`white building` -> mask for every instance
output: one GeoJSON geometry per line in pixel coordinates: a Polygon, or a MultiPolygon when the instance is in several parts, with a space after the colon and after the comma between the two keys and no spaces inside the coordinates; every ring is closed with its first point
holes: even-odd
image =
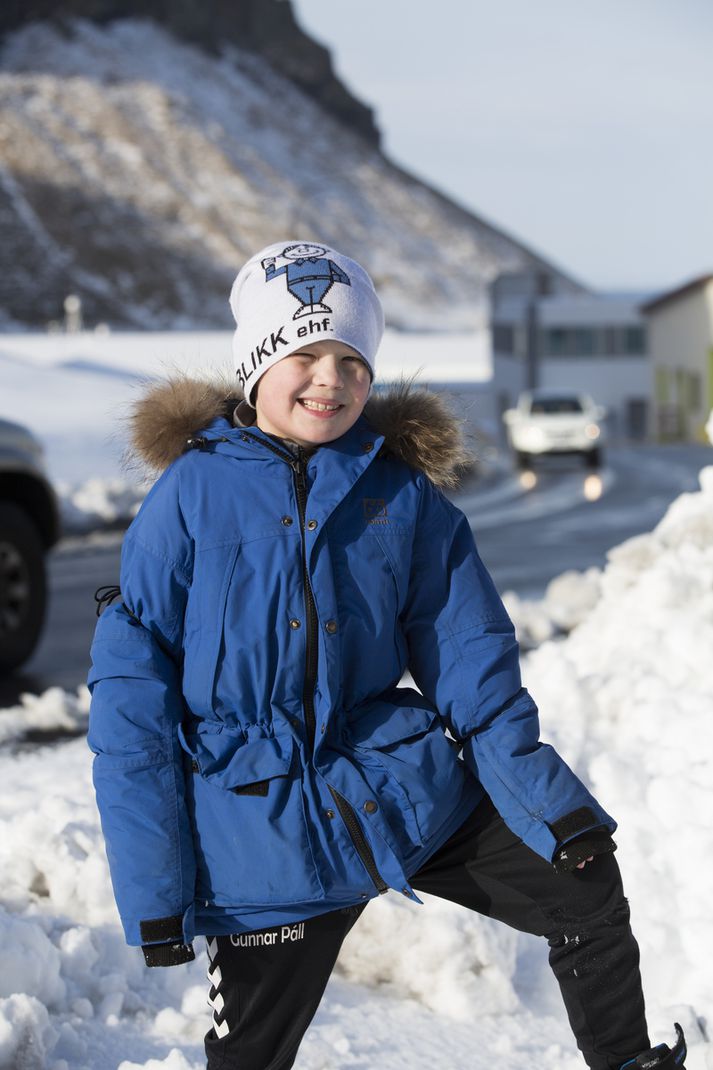
{"type": "Polygon", "coordinates": [[[646,303],[641,307],[647,321],[654,387],[654,397],[650,425],[651,435],[660,440],[706,440],[704,425],[713,406],[713,273],[697,278],[646,303]]]}
{"type": "Polygon", "coordinates": [[[493,379],[498,406],[501,412],[513,406],[521,390],[537,387],[583,392],[608,409],[608,432],[614,438],[641,439],[647,435],[652,382],[646,335],[646,322],[640,310],[640,298],[629,295],[576,292],[525,292],[520,284],[510,284],[511,276],[501,276],[492,289],[493,379]]]}

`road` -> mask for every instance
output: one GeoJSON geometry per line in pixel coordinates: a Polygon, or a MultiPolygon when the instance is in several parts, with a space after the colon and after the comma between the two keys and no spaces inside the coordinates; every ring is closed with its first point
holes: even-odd
{"type": "Polygon", "coordinates": [[[607,550],[632,536],[650,531],[662,517],[670,503],[682,492],[698,490],[698,471],[713,460],[713,449],[708,446],[669,446],[610,447],[602,473],[593,476],[572,459],[550,460],[535,470],[536,485],[528,490],[514,473],[487,490],[454,498],[469,517],[482,558],[492,574],[501,593],[511,589],[522,597],[540,597],[549,581],[566,570],[605,565],[607,550]]]}
{"type": "MultiPolygon", "coordinates": [[[[475,485],[452,497],[470,518],[481,555],[501,592],[512,590],[524,598],[541,596],[548,581],[565,570],[605,565],[607,549],[632,536],[652,529],[679,493],[698,489],[698,470],[713,461],[713,449],[706,446],[673,446],[610,447],[603,472],[594,477],[573,460],[550,461],[536,470],[534,485],[528,488],[517,474],[508,472],[484,486],[475,485]],[[586,493],[597,498],[587,501],[586,493]]],[[[89,647],[96,619],[93,592],[100,585],[118,583],[120,537],[119,533],[63,541],[50,559],[50,605],[47,624],[39,647],[22,671],[0,682],[0,708],[17,703],[23,690],[38,694],[54,684],[73,691],[86,679],[89,647]]]]}

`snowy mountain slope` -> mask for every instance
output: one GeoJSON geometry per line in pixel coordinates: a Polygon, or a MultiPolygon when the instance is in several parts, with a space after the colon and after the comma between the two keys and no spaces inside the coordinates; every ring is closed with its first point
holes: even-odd
{"type": "MultiPolygon", "coordinates": [[[[0,217],[4,238],[0,256],[0,307],[7,319],[43,324],[62,315],[62,300],[70,290],[81,294],[87,319],[147,327],[229,326],[226,293],[237,266],[263,243],[287,236],[315,236],[346,248],[369,267],[384,298],[391,323],[442,329],[470,327],[480,323],[485,282],[500,270],[536,260],[524,247],[392,166],[375,147],[330,116],[258,56],[227,45],[218,57],[181,42],[149,20],[121,20],[102,27],[79,19],[61,27],[37,21],[7,36],[0,52],[0,217]]],[[[576,285],[558,275],[565,290],[576,285]]]]}

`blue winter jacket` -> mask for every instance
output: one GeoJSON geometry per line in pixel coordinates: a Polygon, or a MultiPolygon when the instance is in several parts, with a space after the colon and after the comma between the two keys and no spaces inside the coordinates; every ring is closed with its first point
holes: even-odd
{"type": "Polygon", "coordinates": [[[449,477],[449,460],[459,459],[453,421],[434,396],[402,389],[372,401],[353,429],[306,460],[255,427],[235,427],[230,415],[234,402],[209,386],[184,380],[153,389],[136,414],[137,437],[149,462],[165,467],[126,534],[122,550],[121,597],[100,616],[92,648],[90,745],[95,754],[94,779],[115,894],[129,944],[148,944],[285,924],[368,899],[390,888],[418,901],[408,880],[462,823],[486,791],[514,833],[548,861],[564,841],[596,826],[616,826],[554,750],[540,741],[536,706],[521,683],[514,629],[476,550],[468,521],[433,483],[449,477]],[[400,685],[407,670],[419,690],[400,685]]]}

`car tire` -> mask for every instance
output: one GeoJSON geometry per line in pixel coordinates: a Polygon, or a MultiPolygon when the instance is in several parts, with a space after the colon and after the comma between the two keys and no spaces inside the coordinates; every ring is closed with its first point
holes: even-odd
{"type": "Polygon", "coordinates": [[[584,458],[587,468],[592,469],[596,469],[601,468],[603,457],[601,448],[598,447],[585,452],[584,458]]]}
{"type": "Polygon", "coordinates": [[[0,501],[0,673],[9,673],[29,657],[38,641],[44,621],[47,596],[47,583],[43,544],[37,528],[25,511],[13,503],[0,501]]]}

